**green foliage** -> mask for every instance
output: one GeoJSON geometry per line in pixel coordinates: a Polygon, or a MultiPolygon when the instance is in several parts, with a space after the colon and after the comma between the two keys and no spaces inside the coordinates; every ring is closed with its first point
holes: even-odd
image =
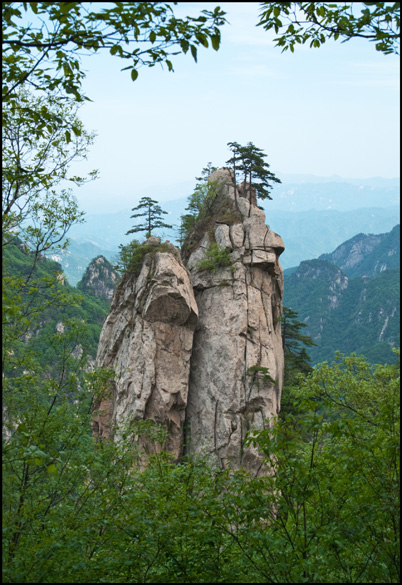
{"type": "Polygon", "coordinates": [[[284,306],[281,318],[281,325],[285,364],[284,371],[284,383],[282,391],[280,417],[282,419],[290,414],[297,416],[294,406],[295,399],[299,396],[300,390],[299,385],[307,374],[311,373],[313,369],[310,363],[311,359],[305,347],[311,347],[316,345],[313,341],[310,336],[303,334],[302,330],[306,328],[306,324],[298,320],[298,313],[284,306]]]}
{"type": "Polygon", "coordinates": [[[154,242],[144,242],[141,244],[137,239],[124,246],[120,244],[119,261],[118,263],[114,268],[121,273],[130,273],[137,277],[140,273],[146,255],[154,256],[158,252],[174,252],[173,246],[168,243],[160,243],[159,238],[154,242]]]}
{"type": "Polygon", "coordinates": [[[34,397],[27,388],[34,378],[29,378],[16,396],[23,412],[8,441],[3,446],[3,576],[5,582],[70,582],[215,583],[301,583],[399,583],[399,369],[396,365],[372,367],[361,358],[340,356],[334,366],[321,365],[301,385],[296,418],[289,415],[274,426],[248,438],[266,454],[266,471],[274,471],[254,478],[242,471],[214,469],[201,459],[172,464],[168,456],[156,448],[145,468],[137,468],[138,454],[133,436],[143,434],[161,445],[160,429],[149,421],[140,421],[120,432],[121,440],[96,444],[88,433],[90,397],[101,397],[110,381],[110,372],[87,374],[80,389],[71,383],[71,396],[64,401],[59,390],[43,391],[34,397]]]}
{"type": "Polygon", "coordinates": [[[269,382],[272,384],[277,385],[277,383],[269,374],[269,368],[255,365],[248,368],[247,375],[248,376],[252,377],[251,385],[260,385],[260,383],[269,382]]]}
{"type": "Polygon", "coordinates": [[[122,248],[122,252],[127,259],[126,272],[129,272],[136,276],[138,276],[141,270],[144,260],[145,256],[150,252],[150,248],[144,244],[135,246],[132,241],[129,245],[129,251],[127,251],[125,246],[122,248]]]}
{"type": "Polygon", "coordinates": [[[216,182],[208,182],[208,177],[206,177],[203,182],[197,184],[192,194],[188,198],[188,204],[185,210],[189,212],[181,216],[181,235],[183,242],[190,233],[191,230],[196,223],[205,220],[210,213],[211,213],[212,205],[218,193],[220,185],[216,182]]]}
{"type": "Polygon", "coordinates": [[[206,258],[199,263],[198,269],[203,271],[207,270],[215,272],[220,268],[230,266],[233,264],[231,259],[229,250],[219,248],[218,243],[212,243],[206,251],[206,258]]]}
{"type": "MultiPolygon", "coordinates": [[[[83,100],[78,52],[105,50],[129,60],[132,79],[136,79],[138,66],[164,63],[172,70],[169,54],[189,51],[196,60],[198,45],[218,47],[223,14],[218,8],[195,19],[175,19],[169,3],[115,3],[94,13],[85,3],[3,3],[4,120],[8,141],[6,147],[3,301],[3,580],[8,583],[201,582],[398,582],[399,561],[399,468],[398,435],[399,376],[396,365],[373,368],[355,357],[345,358],[334,366],[321,365],[300,387],[299,418],[285,418],[274,427],[252,438],[267,456],[266,463],[276,474],[252,478],[243,472],[213,469],[200,460],[172,465],[168,456],[156,448],[146,467],[139,468],[138,434],[161,445],[163,430],[147,421],[115,432],[116,440],[97,443],[91,433],[93,403],[109,393],[114,372],[88,369],[87,356],[97,344],[96,333],[87,341],[93,323],[99,328],[108,308],[95,298],[75,293],[64,281],[58,266],[42,257],[81,216],[71,196],[53,190],[60,178],[66,178],[69,154],[84,153],[88,142],[64,95],[83,100]],[[42,89],[47,98],[41,102],[19,91],[26,83],[42,89]],[[138,43],[149,42],[148,49],[128,51],[125,42],[130,34],[138,43]],[[17,240],[14,230],[19,229],[25,240],[17,240]]],[[[122,256],[122,262],[136,274],[146,254],[164,250],[163,245],[145,246],[134,241],[122,256]]],[[[208,225],[228,209],[214,207],[215,198],[207,215],[191,227],[192,235],[203,221],[208,225]]],[[[213,263],[223,261],[215,248],[213,263]]]]}
{"type": "Polygon", "coordinates": [[[360,277],[348,279],[336,265],[324,260],[303,261],[296,272],[285,276],[285,297],[286,305],[298,313],[301,321],[307,324],[306,330],[316,344],[310,351],[313,364],[326,359],[331,360],[336,350],[340,347],[346,352],[357,352],[366,356],[369,360],[379,363],[389,363],[395,359],[391,349],[400,345],[400,269],[385,270],[370,278],[360,277]]]}
{"type": "Polygon", "coordinates": [[[296,44],[310,43],[310,47],[319,47],[329,39],[340,40],[344,42],[354,38],[362,38],[375,43],[376,50],[386,54],[399,53],[400,2],[365,2],[361,3],[347,2],[329,4],[321,2],[261,2],[262,10],[258,25],[267,30],[274,29],[276,34],[281,33],[275,40],[276,46],[283,47],[282,51],[289,49],[293,52],[296,44]]]}
{"type": "Polygon", "coordinates": [[[218,167],[213,166],[211,162],[208,162],[206,167],[203,168],[201,172],[201,176],[200,177],[196,177],[197,182],[203,182],[207,181],[210,176],[214,171],[218,170],[218,167]]]}
{"type": "Polygon", "coordinates": [[[311,372],[312,368],[310,364],[310,358],[302,345],[309,347],[316,345],[310,336],[302,334],[301,331],[307,327],[306,323],[299,321],[297,312],[293,311],[289,308],[284,306],[281,319],[283,344],[285,359],[285,376],[284,380],[285,384],[289,382],[295,373],[300,373],[307,374],[311,372]]]}
{"type": "Polygon", "coordinates": [[[230,200],[224,197],[217,197],[222,188],[222,184],[219,180],[209,181],[206,173],[204,182],[198,183],[195,188],[193,194],[189,196],[186,209],[189,213],[181,216],[180,240],[182,255],[184,259],[188,258],[192,251],[196,248],[204,234],[214,225],[216,221],[229,224],[237,223],[241,221],[241,216],[239,212],[233,210],[230,200]]]}
{"type": "Polygon", "coordinates": [[[138,206],[132,209],[132,211],[139,211],[129,217],[133,218],[145,217],[144,223],[138,225],[126,232],[126,235],[144,231],[146,232],[146,239],[152,236],[152,230],[163,227],[170,229],[172,226],[162,222],[162,214],[166,214],[169,212],[162,210],[157,201],[153,200],[149,197],[142,197],[138,206]]]}
{"type": "Polygon", "coordinates": [[[7,582],[80,582],[86,562],[98,549],[106,523],[123,492],[124,478],[128,475],[132,454],[112,443],[105,444],[101,450],[90,435],[90,418],[91,402],[97,385],[104,383],[104,374],[97,377],[96,372],[84,377],[79,370],[72,372],[67,361],[63,364],[65,373],[62,378],[45,379],[39,370],[31,371],[7,384],[5,389],[7,398],[6,421],[10,435],[3,447],[3,579],[7,582]]]}
{"type": "MultiPolygon", "coordinates": [[[[31,94],[25,89],[20,89],[11,102],[5,102],[3,109],[3,133],[2,222],[4,238],[3,245],[12,239],[12,234],[18,233],[19,237],[39,254],[50,251],[54,246],[60,243],[73,223],[81,222],[83,213],[79,211],[75,197],[66,189],[56,191],[62,181],[70,181],[79,186],[85,183],[86,179],[70,175],[69,166],[74,159],[85,158],[89,146],[93,141],[94,136],[84,130],[77,116],[77,107],[70,98],[61,99],[54,95],[40,96],[31,94]],[[66,140],[65,128],[73,128],[76,132],[73,139],[66,140]],[[46,124],[38,123],[38,116],[46,119],[46,124]]],[[[97,176],[94,170],[89,176],[89,181],[97,176]]]]}
{"type": "Polygon", "coordinates": [[[213,166],[211,162],[208,162],[207,166],[202,169],[201,176],[196,178],[197,182],[193,192],[187,199],[188,204],[185,209],[188,213],[181,215],[181,224],[179,230],[179,236],[178,240],[183,249],[184,241],[188,238],[192,230],[196,223],[204,220],[211,210],[212,205],[219,189],[219,184],[208,180],[210,176],[217,168],[213,166]]]}
{"type": "MultiPolygon", "coordinates": [[[[78,292],[66,282],[58,264],[42,256],[37,260],[33,269],[34,255],[16,238],[14,244],[7,245],[3,253],[3,332],[5,348],[10,350],[16,342],[19,348],[18,354],[22,360],[24,354],[34,352],[43,368],[52,368],[57,361],[57,346],[52,342],[58,328],[63,330],[69,322],[76,322],[77,344],[71,349],[95,360],[101,327],[109,309],[109,303],[95,297],[83,291],[78,292]],[[24,284],[29,276],[29,285],[24,284]]],[[[3,365],[5,372],[11,372],[7,358],[3,365]]]]}
{"type": "Polygon", "coordinates": [[[268,170],[270,165],[263,160],[267,155],[260,149],[255,146],[252,142],[248,142],[246,146],[242,146],[236,142],[229,142],[228,147],[232,152],[233,156],[226,162],[232,166],[236,178],[237,173],[242,173],[244,178],[244,186],[248,181],[250,190],[249,199],[251,203],[251,187],[253,186],[256,191],[256,197],[262,199],[273,199],[269,194],[269,189],[272,189],[272,182],[277,183],[282,183],[272,172],[268,170]]]}
{"type": "Polygon", "coordinates": [[[172,56],[189,52],[196,62],[198,46],[208,47],[210,42],[214,51],[219,49],[221,36],[219,28],[226,22],[223,11],[218,7],[213,10],[203,10],[198,17],[176,18],[171,3],[112,2],[96,11],[82,2],[66,3],[30,2],[17,3],[4,1],[3,6],[3,100],[14,101],[16,89],[25,83],[52,92],[57,91],[59,95],[72,95],[77,102],[85,99],[81,86],[84,74],[80,66],[81,54],[93,54],[99,51],[106,51],[115,56],[126,61],[132,80],[136,80],[140,67],[152,67],[158,64],[164,65],[173,72],[172,56]]]}
{"type": "Polygon", "coordinates": [[[358,582],[399,582],[399,369],[396,365],[371,367],[365,360],[352,356],[340,356],[332,368],[323,363],[302,384],[297,406],[298,417],[288,415],[271,429],[259,433],[250,441],[262,449],[267,458],[266,462],[274,475],[260,479],[266,493],[260,491],[254,503],[255,512],[243,518],[247,528],[241,538],[242,550],[254,550],[255,566],[263,567],[258,582],[265,573],[273,576],[273,582],[307,582],[311,583],[358,582]],[[259,516],[261,524],[255,534],[250,528],[259,516]]]}

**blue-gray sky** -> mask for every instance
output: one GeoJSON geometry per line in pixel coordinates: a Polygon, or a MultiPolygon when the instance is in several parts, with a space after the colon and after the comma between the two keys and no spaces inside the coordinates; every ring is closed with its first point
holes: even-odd
{"type": "MultiPolygon", "coordinates": [[[[83,60],[83,67],[87,72],[84,89],[93,102],[85,104],[79,115],[88,129],[94,130],[98,136],[86,162],[74,165],[74,172],[81,173],[96,168],[100,170],[100,179],[75,191],[84,210],[91,212],[117,211],[135,205],[140,196],[148,196],[147,187],[161,186],[161,201],[166,186],[192,181],[209,161],[221,167],[230,155],[226,145],[230,140],[244,144],[250,141],[267,153],[271,172],[291,174],[338,175],[345,177],[399,177],[399,56],[378,53],[373,44],[361,39],[344,43],[329,41],[318,49],[298,45],[293,54],[274,47],[274,35],[257,26],[260,4],[255,2],[224,2],[219,4],[227,13],[228,24],[223,27],[220,51],[200,49],[196,64],[189,55],[173,58],[174,74],[158,67],[141,70],[137,81],[131,82],[129,71],[119,71],[126,63],[106,54],[92,56],[83,60]]],[[[175,9],[181,15],[194,14],[217,5],[213,2],[181,2],[175,9]]],[[[187,194],[177,189],[177,198],[187,194]]]]}

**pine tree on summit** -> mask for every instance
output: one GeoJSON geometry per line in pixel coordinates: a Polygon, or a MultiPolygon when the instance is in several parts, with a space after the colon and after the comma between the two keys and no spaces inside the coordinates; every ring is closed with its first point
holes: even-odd
{"type": "Polygon", "coordinates": [[[171,229],[173,226],[162,222],[162,214],[166,214],[169,212],[162,210],[157,201],[153,200],[149,197],[143,197],[138,204],[132,211],[141,211],[130,216],[131,218],[144,217],[144,222],[134,227],[127,232],[126,235],[143,231],[147,232],[145,237],[149,238],[152,234],[152,230],[159,228],[166,228],[171,229]]]}
{"type": "Polygon", "coordinates": [[[275,174],[268,170],[270,166],[264,159],[267,155],[259,148],[255,146],[252,142],[248,142],[245,147],[236,142],[226,143],[233,155],[226,163],[230,165],[233,169],[236,177],[237,174],[243,175],[243,179],[245,188],[248,182],[248,188],[249,192],[248,197],[251,203],[251,184],[255,189],[257,198],[262,200],[267,199],[271,200],[270,191],[273,187],[272,182],[281,184],[281,180],[275,176],[275,174]]]}

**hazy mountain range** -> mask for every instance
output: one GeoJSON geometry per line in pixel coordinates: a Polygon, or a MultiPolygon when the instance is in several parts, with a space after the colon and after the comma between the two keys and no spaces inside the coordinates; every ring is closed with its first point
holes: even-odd
{"type": "MultiPolygon", "coordinates": [[[[359,233],[379,234],[389,231],[399,222],[399,206],[400,194],[399,179],[384,179],[377,177],[370,179],[344,179],[340,177],[317,177],[309,175],[280,175],[283,184],[275,186],[271,194],[274,200],[261,203],[266,213],[266,221],[270,228],[281,235],[287,248],[280,258],[283,268],[296,267],[303,259],[314,258],[332,251],[343,242],[359,233]]],[[[135,223],[130,217],[132,210],[128,208],[114,213],[92,214],[86,215],[86,223],[73,226],[68,235],[71,243],[69,251],[61,255],[53,255],[52,259],[60,261],[71,284],[77,283],[91,259],[100,254],[113,262],[118,252],[118,246],[129,242],[132,237],[124,235],[135,223]]],[[[169,213],[163,219],[173,226],[172,230],[162,230],[154,233],[175,243],[181,218],[188,203],[186,197],[169,200],[158,199],[158,187],[144,190],[141,195],[133,196],[132,207],[136,206],[142,196],[149,196],[160,202],[162,208],[169,213]]],[[[164,198],[171,194],[182,192],[186,183],[161,189],[164,198]]],[[[195,182],[188,184],[188,194],[192,192],[195,182]]],[[[139,232],[138,239],[144,235],[139,232]]]]}
{"type": "Polygon", "coordinates": [[[297,268],[285,271],[285,282],[284,305],[297,312],[299,320],[307,325],[303,333],[310,335],[317,345],[308,350],[314,364],[324,360],[332,361],[336,349],[346,353],[355,352],[363,354],[374,363],[389,363],[396,360],[391,348],[400,346],[400,226],[396,225],[390,232],[378,235],[368,234],[359,234],[342,244],[330,254],[326,254],[317,259],[303,261],[297,268]]]}

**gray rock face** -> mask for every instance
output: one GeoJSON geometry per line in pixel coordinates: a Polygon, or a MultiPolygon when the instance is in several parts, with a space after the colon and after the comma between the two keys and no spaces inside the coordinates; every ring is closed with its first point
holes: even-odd
{"type": "MultiPolygon", "coordinates": [[[[262,459],[254,449],[244,445],[249,430],[265,428],[279,412],[284,366],[280,318],[282,313],[283,277],[279,257],[285,248],[282,239],[265,225],[265,214],[254,203],[255,195],[243,185],[235,186],[232,172],[228,169],[218,169],[209,179],[221,183],[211,218],[187,255],[185,268],[175,247],[146,255],[139,276],[126,275],[116,289],[110,313],[104,325],[100,340],[97,361],[98,365],[115,368],[117,376],[112,398],[103,401],[94,421],[95,431],[100,437],[108,437],[112,432],[112,425],[122,423],[132,418],[153,420],[168,429],[169,437],[165,447],[177,461],[182,454],[207,454],[212,462],[222,467],[244,468],[256,474],[261,471],[262,459]],[[217,244],[219,253],[216,265],[204,267],[213,243],[217,244]]],[[[152,250],[161,242],[153,238],[147,241],[152,250]]]]}
{"type": "MultiPolygon", "coordinates": [[[[168,430],[168,439],[164,447],[177,461],[182,451],[184,414],[187,401],[190,360],[193,342],[193,333],[196,325],[198,312],[188,274],[181,262],[177,249],[171,246],[172,251],[154,252],[146,254],[139,277],[127,274],[122,280],[116,290],[109,315],[106,320],[101,334],[96,363],[103,367],[115,367],[116,380],[112,398],[106,399],[98,406],[101,412],[94,418],[94,430],[100,437],[107,438],[112,432],[112,426],[122,424],[133,419],[151,419],[168,430]]],[[[146,440],[142,447],[147,451],[146,440]]]]}
{"type": "Polygon", "coordinates": [[[253,449],[243,446],[247,432],[252,429],[263,429],[279,411],[284,367],[280,317],[282,312],[283,276],[278,258],[284,249],[283,240],[265,225],[265,213],[236,193],[230,172],[221,169],[212,174],[210,180],[224,180],[221,195],[226,195],[228,208],[240,210],[242,221],[231,225],[219,223],[214,228],[215,240],[220,249],[229,249],[232,265],[217,268],[215,272],[200,269],[200,263],[206,256],[210,237],[208,233],[203,236],[200,247],[193,251],[188,260],[199,313],[199,319],[194,338],[186,421],[185,449],[187,453],[205,453],[222,468],[230,465],[235,468],[243,467],[255,473],[259,472],[262,462],[260,457],[253,449]]]}
{"type": "Polygon", "coordinates": [[[109,261],[100,255],[91,262],[87,268],[82,280],[79,282],[78,287],[87,292],[105,301],[111,301],[118,278],[118,274],[109,261]]]}

